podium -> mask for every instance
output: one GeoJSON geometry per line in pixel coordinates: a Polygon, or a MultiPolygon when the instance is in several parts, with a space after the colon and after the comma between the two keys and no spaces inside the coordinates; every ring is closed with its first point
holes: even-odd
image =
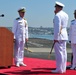
{"type": "Polygon", "coordinates": [[[6,67],[10,68],[13,63],[13,44],[14,46],[13,39],[13,33],[5,27],[0,27],[0,67],[6,67]]]}

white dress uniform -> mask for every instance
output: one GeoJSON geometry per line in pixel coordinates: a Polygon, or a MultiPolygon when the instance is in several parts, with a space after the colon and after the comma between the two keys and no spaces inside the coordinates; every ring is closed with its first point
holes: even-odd
{"type": "Polygon", "coordinates": [[[55,15],[54,20],[54,40],[58,40],[60,42],[56,42],[54,47],[56,59],[56,70],[61,72],[63,72],[61,73],[66,72],[66,66],[67,58],[66,45],[66,40],[68,40],[67,30],[66,27],[67,29],[68,20],[68,16],[65,12],[61,10],[62,11],[60,11],[55,15]]]}
{"type": "Polygon", "coordinates": [[[71,42],[71,46],[73,54],[73,61],[72,68],[76,67],[76,19],[74,20],[72,20],[71,23],[69,33],[69,39],[71,42]]]}
{"type": "Polygon", "coordinates": [[[27,20],[23,18],[19,17],[20,18],[15,19],[14,24],[12,30],[12,31],[14,34],[14,39],[16,39],[15,42],[15,52],[14,50],[15,58],[15,63],[19,62],[23,62],[24,54],[24,52],[25,40],[26,42],[25,38],[28,38],[28,27],[27,20]]]}

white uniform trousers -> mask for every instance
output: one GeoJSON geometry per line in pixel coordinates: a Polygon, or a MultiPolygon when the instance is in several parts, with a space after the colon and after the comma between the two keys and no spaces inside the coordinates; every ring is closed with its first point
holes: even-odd
{"type": "Polygon", "coordinates": [[[71,46],[73,54],[73,65],[71,66],[76,66],[76,44],[72,44],[71,42],[71,46]]]}
{"type": "Polygon", "coordinates": [[[66,66],[67,58],[66,45],[66,41],[65,40],[61,40],[58,42],[56,42],[54,47],[56,60],[56,70],[63,72],[66,72],[66,66]]]}
{"type": "Polygon", "coordinates": [[[21,63],[19,62],[23,62],[24,54],[24,48],[25,42],[24,41],[16,40],[15,43],[14,49],[15,47],[14,51],[15,61],[15,65],[17,62],[21,63]]]}

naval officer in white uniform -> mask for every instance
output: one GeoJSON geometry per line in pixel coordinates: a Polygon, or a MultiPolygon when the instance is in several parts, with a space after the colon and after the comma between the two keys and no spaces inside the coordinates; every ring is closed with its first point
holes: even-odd
{"type": "Polygon", "coordinates": [[[14,32],[15,46],[14,54],[15,56],[15,64],[17,67],[21,66],[25,66],[27,65],[23,63],[24,53],[24,46],[26,41],[28,41],[28,27],[27,20],[24,18],[25,12],[26,11],[24,7],[22,7],[18,10],[19,16],[19,17],[15,19],[14,24],[12,30],[13,34],[14,32]]]}
{"type": "Polygon", "coordinates": [[[71,66],[72,65],[70,69],[75,69],[76,67],[76,9],[74,12],[74,17],[75,19],[71,21],[71,23],[69,33],[69,41],[71,41],[71,45],[73,56],[73,61],[70,62],[72,62],[71,66]]]}
{"type": "Polygon", "coordinates": [[[66,27],[67,29],[68,19],[68,15],[62,10],[64,6],[65,5],[59,2],[56,2],[55,5],[55,9],[54,14],[55,12],[54,22],[53,20],[54,24],[54,39],[55,45],[54,46],[56,61],[56,70],[52,70],[51,72],[56,73],[65,73],[66,71],[66,67],[67,57],[66,46],[66,42],[68,39],[67,31],[66,27]]]}

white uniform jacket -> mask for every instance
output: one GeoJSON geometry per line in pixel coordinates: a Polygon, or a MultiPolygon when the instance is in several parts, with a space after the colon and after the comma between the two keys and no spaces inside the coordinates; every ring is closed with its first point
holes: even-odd
{"type": "Polygon", "coordinates": [[[19,39],[20,41],[24,41],[25,43],[25,38],[28,38],[28,25],[26,19],[20,17],[16,19],[15,18],[14,24],[12,30],[12,31],[14,34],[14,39],[19,39]]]}
{"type": "Polygon", "coordinates": [[[72,42],[70,43],[76,44],[76,19],[74,20],[72,20],[71,23],[69,33],[69,40],[72,42]]]}
{"type": "Polygon", "coordinates": [[[54,20],[54,40],[68,40],[67,30],[66,27],[67,29],[68,20],[68,16],[65,12],[61,10],[62,11],[60,11],[55,15],[54,20]]]}

